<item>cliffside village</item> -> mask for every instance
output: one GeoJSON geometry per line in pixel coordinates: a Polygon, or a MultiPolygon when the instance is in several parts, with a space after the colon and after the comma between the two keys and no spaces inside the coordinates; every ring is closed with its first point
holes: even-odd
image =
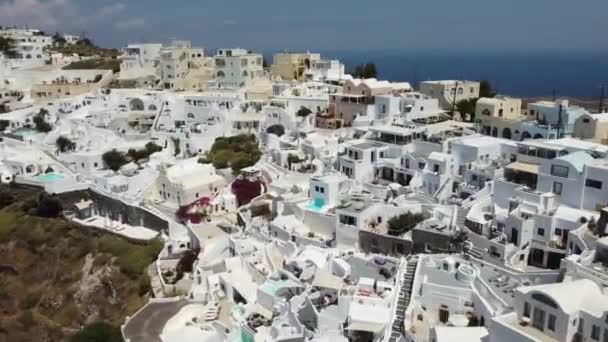
{"type": "MultiPolygon", "coordinates": [[[[0,59],[0,181],[43,188],[47,193],[72,200],[63,214],[68,220],[137,241],[163,240],[165,246],[151,269],[153,298],[120,327],[125,341],[199,342],[203,341],[342,342],[350,341],[419,342],[608,341],[608,114],[575,106],[565,99],[533,102],[489,92],[487,82],[464,80],[434,80],[411,84],[347,74],[343,62],[313,53],[277,53],[266,65],[263,55],[243,48],[224,48],[212,52],[177,39],[166,44],[129,44],[119,52],[120,71],[65,68],[69,64],[89,58],[50,52],[57,39],[34,29],[0,29],[0,37],[10,38],[16,45],[0,59]],[[183,273],[177,266],[186,254],[194,256],[191,269],[183,273]],[[474,105],[469,113],[460,111],[466,101],[474,105]]],[[[62,44],[77,44],[81,37],[63,36],[62,44]]]]}

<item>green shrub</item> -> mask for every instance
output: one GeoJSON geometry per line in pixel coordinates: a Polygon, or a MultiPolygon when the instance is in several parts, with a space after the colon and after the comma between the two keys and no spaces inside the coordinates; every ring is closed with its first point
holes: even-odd
{"type": "Polygon", "coordinates": [[[138,283],[138,293],[141,297],[147,294],[152,290],[150,282],[152,282],[151,281],[147,273],[145,273],[140,276],[138,283]]]}
{"type": "Polygon", "coordinates": [[[157,258],[158,254],[162,248],[162,241],[157,239],[145,245],[138,248],[133,248],[132,244],[125,240],[114,236],[103,236],[98,240],[97,249],[99,252],[111,254],[117,258],[116,262],[121,272],[129,277],[133,279],[140,277],[146,270],[148,266],[157,258]]]}
{"type": "Polygon", "coordinates": [[[122,334],[121,333],[120,328],[103,322],[97,322],[88,325],[81,331],[75,335],[70,339],[70,342],[123,342],[122,334]]]}
{"type": "Polygon", "coordinates": [[[266,129],[266,132],[270,134],[274,134],[280,137],[281,136],[285,134],[285,128],[281,125],[277,124],[271,126],[266,129]]]}
{"type": "Polygon", "coordinates": [[[109,168],[114,171],[118,171],[121,167],[128,163],[127,159],[124,154],[125,153],[120,152],[115,149],[112,150],[107,152],[105,152],[102,156],[102,158],[104,162],[108,167],[109,168]]]}
{"type": "Polygon", "coordinates": [[[212,163],[214,167],[219,169],[231,167],[234,175],[238,174],[244,168],[252,166],[261,158],[262,154],[258,146],[258,142],[254,135],[242,134],[237,136],[225,137],[220,137],[216,139],[212,147],[205,158],[201,158],[198,162],[205,163],[212,163]]]}
{"type": "Polygon", "coordinates": [[[396,216],[388,220],[388,234],[392,236],[399,236],[408,232],[416,226],[416,225],[424,220],[423,214],[418,213],[414,214],[409,212],[396,216]]]}

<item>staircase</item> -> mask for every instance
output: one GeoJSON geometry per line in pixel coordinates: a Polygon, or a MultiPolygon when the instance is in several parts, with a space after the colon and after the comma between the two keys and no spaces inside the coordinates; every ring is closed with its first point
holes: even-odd
{"type": "Polygon", "coordinates": [[[456,226],[459,228],[464,229],[465,227],[465,221],[470,209],[466,208],[459,207],[457,210],[456,226]]]}
{"type": "Polygon", "coordinates": [[[414,200],[418,202],[423,203],[431,204],[436,203],[436,202],[435,198],[422,192],[418,191],[416,191],[416,192],[408,197],[406,198],[409,200],[414,200]]]}
{"type": "Polygon", "coordinates": [[[482,259],[484,254],[485,253],[483,249],[476,247],[473,244],[469,250],[468,249],[468,254],[478,259],[482,259]]]}
{"type": "Polygon", "coordinates": [[[415,256],[411,256],[407,262],[406,270],[401,280],[401,286],[399,289],[398,298],[396,302],[395,315],[394,315],[392,324],[389,328],[389,342],[397,342],[403,334],[403,326],[405,319],[405,314],[411,298],[414,278],[418,262],[418,257],[416,254],[415,256]]]}

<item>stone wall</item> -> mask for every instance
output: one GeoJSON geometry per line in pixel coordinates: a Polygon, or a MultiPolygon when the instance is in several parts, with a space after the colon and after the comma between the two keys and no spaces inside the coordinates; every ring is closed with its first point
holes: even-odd
{"type": "Polygon", "coordinates": [[[100,216],[108,215],[111,219],[118,220],[133,226],[141,226],[161,232],[168,231],[169,223],[165,220],[141,208],[129,205],[117,199],[111,198],[87,189],[65,193],[58,195],[65,209],[72,208],[73,205],[83,199],[88,199],[93,200],[95,209],[100,216]]]}
{"type": "Polygon", "coordinates": [[[443,253],[450,252],[452,247],[451,244],[451,236],[421,229],[412,229],[413,251],[415,253],[422,253],[429,252],[429,250],[434,253],[443,253]]]}
{"type": "Polygon", "coordinates": [[[393,236],[379,234],[364,230],[359,230],[359,246],[362,251],[370,253],[380,253],[390,255],[408,255],[412,252],[413,245],[412,241],[393,236]]]}

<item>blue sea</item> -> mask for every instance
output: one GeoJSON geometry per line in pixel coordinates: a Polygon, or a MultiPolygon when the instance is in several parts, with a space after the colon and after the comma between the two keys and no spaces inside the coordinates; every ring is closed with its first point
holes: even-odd
{"type": "Polygon", "coordinates": [[[602,83],[608,86],[608,51],[594,52],[547,52],[526,54],[522,53],[447,52],[409,52],[403,51],[393,52],[333,51],[321,52],[323,57],[338,58],[347,65],[347,69],[357,64],[371,61],[376,64],[380,79],[408,81],[413,84],[426,80],[451,79],[489,80],[499,93],[522,97],[551,96],[554,90],[558,96],[568,96],[593,99],[599,97],[602,83]]]}

